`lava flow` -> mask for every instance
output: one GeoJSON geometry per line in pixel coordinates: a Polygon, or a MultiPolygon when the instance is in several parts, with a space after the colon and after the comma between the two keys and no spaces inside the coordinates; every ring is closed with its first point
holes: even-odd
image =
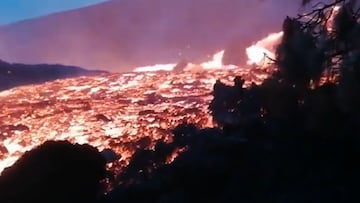
{"type": "MultiPolygon", "coordinates": [[[[20,87],[0,92],[0,171],[14,163],[23,153],[48,140],[68,140],[75,143],[88,143],[100,149],[111,148],[122,157],[119,161],[122,166],[127,164],[134,151],[145,143],[149,146],[157,140],[171,141],[170,130],[180,123],[187,122],[194,123],[201,127],[213,127],[212,119],[208,112],[208,105],[212,98],[211,91],[217,79],[230,84],[235,76],[241,75],[246,81],[246,85],[252,82],[259,83],[269,75],[266,71],[248,67],[244,68],[224,67],[221,62],[223,51],[214,55],[213,60],[199,65],[202,69],[198,71],[166,72],[168,71],[148,72],[163,67],[167,70],[171,70],[173,64],[137,68],[134,72],[121,74],[107,74],[96,76],[59,80],[38,85],[32,85],[20,87]]],[[[196,65],[190,63],[187,68],[191,71],[196,65]]],[[[168,159],[173,160],[174,156],[168,159]]]]}
{"type": "Polygon", "coordinates": [[[279,44],[281,39],[282,39],[283,33],[282,31],[277,33],[272,33],[263,39],[257,42],[253,45],[247,48],[246,51],[248,58],[247,64],[250,65],[256,65],[264,67],[267,67],[271,61],[268,60],[276,58],[275,57],[275,47],[279,44]]]}

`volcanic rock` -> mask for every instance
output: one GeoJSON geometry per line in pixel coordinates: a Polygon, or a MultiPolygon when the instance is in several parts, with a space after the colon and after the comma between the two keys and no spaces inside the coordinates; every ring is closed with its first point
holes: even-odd
{"type": "Polygon", "coordinates": [[[72,144],[66,141],[48,141],[38,147],[26,153],[11,167],[5,169],[0,176],[0,202],[5,203],[43,202],[69,203],[90,202],[96,202],[97,195],[100,187],[99,181],[105,176],[106,172],[105,165],[106,161],[102,155],[97,149],[88,145],[84,145],[72,144]]]}

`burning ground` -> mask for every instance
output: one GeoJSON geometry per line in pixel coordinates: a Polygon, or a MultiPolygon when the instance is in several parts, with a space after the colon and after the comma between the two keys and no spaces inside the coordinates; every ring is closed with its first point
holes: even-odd
{"type": "Polygon", "coordinates": [[[231,85],[235,76],[243,76],[248,87],[253,82],[259,84],[268,76],[271,69],[265,56],[267,54],[273,55],[274,47],[279,41],[282,33],[273,33],[256,43],[247,49],[248,61],[249,66],[240,68],[233,65],[222,65],[224,51],[216,52],[211,60],[199,64],[187,63],[183,64],[180,71],[175,68],[181,64],[159,64],[135,68],[134,72],[119,74],[106,74],[62,80],[36,85],[25,86],[0,92],[0,101],[2,108],[0,116],[1,153],[0,158],[0,171],[13,163],[25,152],[47,140],[67,140],[77,143],[88,143],[100,149],[110,147],[123,157],[115,171],[126,165],[133,152],[141,142],[152,143],[156,140],[163,138],[170,141],[169,130],[184,122],[195,123],[200,127],[210,127],[214,125],[208,111],[208,105],[212,98],[211,91],[217,79],[231,85]]]}
{"type": "Polygon", "coordinates": [[[25,152],[47,140],[69,140],[75,143],[88,143],[101,149],[110,147],[122,156],[122,161],[127,161],[136,146],[136,140],[143,138],[150,138],[150,142],[164,137],[169,134],[168,130],[185,121],[195,123],[202,127],[209,127],[213,126],[212,120],[208,113],[207,106],[212,98],[211,91],[214,83],[218,77],[225,82],[231,83],[235,75],[243,75],[256,82],[261,81],[267,74],[261,71],[250,73],[251,69],[244,69],[222,70],[217,69],[197,72],[184,72],[180,73],[166,72],[151,72],[116,74],[111,74],[62,80],[58,80],[40,85],[26,86],[0,92],[2,110],[0,116],[1,148],[1,169],[10,165],[25,152]]]}
{"type": "MultiPolygon", "coordinates": [[[[73,145],[68,142],[48,142],[24,154],[13,167],[5,169],[0,179],[0,193],[5,195],[4,202],[25,202],[29,196],[31,201],[75,202],[246,202],[359,202],[360,179],[359,156],[359,101],[360,77],[358,55],[359,43],[352,43],[351,50],[344,50],[348,46],[322,46],[353,42],[360,30],[358,13],[346,4],[339,9],[334,25],[338,25],[345,20],[349,27],[334,26],[335,32],[322,22],[328,19],[327,9],[336,9],[337,2],[316,12],[326,12],[311,22],[304,22],[287,17],[283,25],[283,32],[268,37],[282,37],[276,51],[276,68],[270,75],[265,71],[224,66],[207,69],[207,65],[221,64],[215,60],[198,65],[183,64],[187,71],[153,73],[144,71],[155,67],[140,67],[133,73],[84,77],[77,80],[61,80],[38,86],[30,86],[2,92],[5,116],[2,120],[4,163],[16,159],[26,150],[49,139],[67,139],[72,142],[89,143],[101,149],[112,147],[120,156],[120,160],[109,164],[108,168],[117,175],[105,171],[105,159],[96,148],[85,145],[73,145]],[[110,187],[107,191],[98,189],[100,178],[110,187]],[[334,63],[333,53],[340,53],[334,57],[342,59],[334,63]],[[333,77],[329,74],[335,69],[339,71],[333,77]],[[321,30],[325,37],[317,34],[314,30],[321,30]],[[43,140],[41,134],[46,134],[43,140]]],[[[248,48],[249,64],[258,64],[272,53],[264,49],[262,40],[248,48]]],[[[105,157],[113,156],[109,149],[102,152],[105,157]]],[[[160,65],[155,68],[168,68],[168,64],[160,65]]],[[[214,59],[224,52],[219,52],[214,59]]]]}

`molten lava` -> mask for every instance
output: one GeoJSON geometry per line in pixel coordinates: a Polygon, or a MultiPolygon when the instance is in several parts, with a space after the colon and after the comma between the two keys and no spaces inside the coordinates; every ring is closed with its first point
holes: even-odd
{"type": "MultiPolygon", "coordinates": [[[[225,68],[232,69],[230,68],[235,68],[235,66],[224,66],[222,63],[223,56],[224,54],[224,50],[222,50],[212,55],[212,60],[204,62],[203,62],[199,64],[188,63],[184,68],[185,71],[201,70],[216,69],[225,68]]],[[[150,66],[148,66],[138,67],[134,69],[134,72],[144,72],[165,71],[172,71],[177,64],[173,64],[172,63],[168,64],[157,64],[150,66]]]]}
{"type": "MultiPolygon", "coordinates": [[[[184,122],[194,123],[201,127],[209,127],[213,126],[212,120],[207,108],[212,98],[211,94],[212,88],[218,78],[230,85],[235,76],[242,76],[246,81],[245,86],[253,82],[260,83],[268,76],[267,72],[248,67],[224,66],[222,62],[224,50],[214,54],[212,60],[198,64],[188,63],[183,72],[153,72],[158,70],[171,71],[177,64],[159,64],[135,68],[132,73],[106,75],[59,80],[38,85],[31,85],[0,92],[0,105],[3,109],[0,113],[0,153],[0,171],[14,163],[23,153],[48,140],[68,140],[75,143],[88,143],[101,149],[111,148],[121,156],[120,162],[114,164],[114,170],[118,171],[127,164],[136,149],[146,147],[151,149],[156,140],[163,139],[168,142],[172,141],[170,129],[184,122]]],[[[249,57],[249,63],[260,65],[264,58],[263,53],[272,58],[273,48],[282,36],[282,32],[269,35],[246,50],[249,57]]],[[[166,162],[170,162],[185,149],[178,149],[166,162]]]]}
{"type": "Polygon", "coordinates": [[[163,70],[164,71],[172,71],[173,69],[176,65],[177,64],[156,64],[152,66],[148,66],[138,67],[134,69],[134,72],[144,72],[159,71],[163,70]]]}
{"type": "Polygon", "coordinates": [[[222,68],[223,67],[222,60],[224,54],[224,50],[221,51],[216,53],[215,52],[214,56],[213,56],[211,61],[205,62],[200,64],[201,67],[205,69],[211,69],[222,68]]]}
{"type": "MultiPolygon", "coordinates": [[[[242,74],[248,86],[251,82],[260,83],[268,74],[261,71],[255,71],[249,68],[237,69],[210,69],[199,72],[138,72],[119,74],[114,74],[59,80],[38,85],[32,85],[20,87],[0,92],[0,104],[2,108],[0,114],[0,146],[0,171],[14,163],[23,153],[48,140],[68,140],[75,143],[88,143],[100,149],[111,148],[122,156],[118,164],[113,164],[117,167],[126,165],[136,149],[143,147],[145,143],[150,142],[146,146],[151,148],[156,140],[163,139],[167,142],[171,141],[170,129],[185,121],[197,124],[200,127],[209,127],[213,126],[212,120],[207,108],[209,103],[212,98],[211,93],[213,85],[218,78],[230,85],[235,76],[242,74]]],[[[167,160],[172,161],[176,154],[167,160]]]]}
{"type": "Polygon", "coordinates": [[[258,41],[253,45],[247,48],[246,51],[248,58],[247,64],[250,65],[255,65],[259,66],[266,67],[269,65],[270,59],[274,59],[275,57],[275,47],[279,44],[283,34],[282,30],[281,32],[268,34],[268,36],[258,41]]]}
{"type": "MultiPolygon", "coordinates": [[[[283,33],[282,31],[279,32],[270,34],[264,38],[258,41],[251,46],[247,48],[246,49],[246,53],[248,57],[247,65],[254,65],[263,67],[267,67],[271,61],[271,59],[275,59],[275,49],[282,39],[283,33]]],[[[328,20],[327,22],[326,20],[326,25],[328,32],[332,32],[333,30],[334,24],[334,20],[337,14],[338,14],[341,7],[340,5],[337,5],[332,8],[328,14],[329,15],[328,20]]]]}

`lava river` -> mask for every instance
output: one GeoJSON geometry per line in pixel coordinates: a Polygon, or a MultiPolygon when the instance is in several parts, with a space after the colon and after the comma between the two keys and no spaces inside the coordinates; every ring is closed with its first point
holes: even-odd
{"type": "Polygon", "coordinates": [[[0,92],[0,171],[12,164],[26,151],[31,149],[47,140],[68,140],[75,143],[88,143],[99,148],[99,150],[110,147],[121,156],[120,162],[126,164],[137,146],[135,142],[145,138],[151,142],[160,139],[171,139],[169,130],[182,122],[188,122],[195,123],[201,127],[207,127],[214,126],[207,110],[208,104],[212,98],[211,93],[213,85],[217,79],[231,83],[235,75],[243,75],[249,81],[259,82],[268,74],[258,71],[255,75],[250,68],[228,70],[221,69],[207,70],[194,72],[190,71],[178,73],[170,72],[146,72],[104,75],[58,80],[38,85],[24,86],[0,92]]]}

